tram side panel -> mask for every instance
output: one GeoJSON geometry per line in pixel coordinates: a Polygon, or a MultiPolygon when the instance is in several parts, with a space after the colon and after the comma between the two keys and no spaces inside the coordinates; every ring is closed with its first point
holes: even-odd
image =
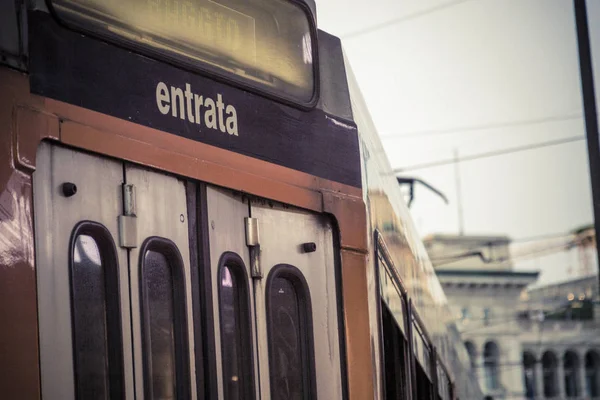
{"type": "MultiPolygon", "coordinates": [[[[408,334],[415,330],[415,335],[407,335],[418,339],[420,335],[423,340],[408,340],[410,360],[404,360],[411,369],[412,381],[402,389],[418,399],[424,391],[436,386],[436,377],[440,368],[434,364],[432,354],[437,353],[439,361],[451,372],[449,379],[444,375],[443,381],[453,381],[468,374],[461,373],[468,369],[468,365],[457,363],[449,355],[444,341],[455,347],[464,346],[461,341],[448,333],[453,323],[449,318],[447,301],[419,237],[388,159],[382,149],[382,145],[356,80],[347,61],[345,59],[353,113],[360,139],[363,198],[367,207],[370,263],[367,272],[369,288],[369,314],[371,318],[371,337],[373,342],[374,376],[378,391],[375,397],[382,397],[386,394],[385,368],[394,363],[386,362],[385,338],[381,335],[381,304],[383,299],[378,289],[377,272],[381,277],[382,271],[377,265],[375,255],[378,244],[373,240],[377,231],[389,248],[389,260],[396,279],[404,289],[404,296],[411,301],[412,307],[406,306],[407,311],[415,310],[419,317],[419,324],[426,334],[418,335],[413,321],[406,312],[397,324],[400,329],[404,323],[408,334]]],[[[477,382],[459,382],[460,387],[466,387],[480,393],[477,382]]],[[[449,397],[450,393],[444,391],[441,395],[449,397]]]]}
{"type": "Polygon", "coordinates": [[[32,216],[32,196],[31,169],[18,169],[15,163],[15,138],[19,127],[13,118],[17,115],[16,97],[23,92],[22,85],[15,84],[15,78],[19,73],[0,67],[0,146],[0,319],[4,327],[0,330],[0,392],[4,398],[39,398],[38,337],[33,221],[32,216]]]}

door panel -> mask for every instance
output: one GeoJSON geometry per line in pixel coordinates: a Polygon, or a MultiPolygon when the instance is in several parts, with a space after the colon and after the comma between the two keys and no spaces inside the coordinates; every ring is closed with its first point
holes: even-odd
{"type": "MultiPolygon", "coordinates": [[[[229,349],[221,343],[223,333],[221,317],[225,311],[219,303],[219,285],[226,283],[219,274],[220,261],[227,252],[237,254],[244,266],[244,273],[249,279],[250,306],[252,318],[251,329],[256,399],[336,399],[342,397],[342,391],[333,239],[331,226],[325,217],[256,200],[249,206],[249,200],[227,190],[208,187],[207,192],[209,238],[215,314],[214,329],[216,341],[220,399],[238,398],[227,393],[231,377],[223,375],[223,366],[230,356],[229,349]],[[258,243],[254,243],[251,252],[246,242],[246,221],[249,216],[258,224],[258,243]],[[307,381],[304,375],[297,373],[305,367],[312,371],[311,378],[307,381]],[[252,278],[252,264],[259,269],[252,278]],[[290,343],[297,339],[300,348],[290,343]]],[[[230,336],[225,336],[232,347],[230,336]]]]}
{"type": "MultiPolygon", "coordinates": [[[[294,275],[300,274],[305,283],[295,286],[296,295],[301,297],[304,289],[311,300],[305,306],[311,313],[310,320],[300,326],[312,328],[313,355],[317,397],[321,399],[338,399],[342,397],[339,338],[334,257],[334,250],[331,226],[326,217],[262,202],[254,201],[251,208],[252,217],[258,220],[260,236],[260,263],[265,279],[256,282],[255,293],[257,300],[257,315],[259,338],[259,349],[273,349],[273,335],[269,336],[267,322],[270,316],[266,309],[268,292],[267,285],[272,284],[274,289],[283,296],[280,307],[283,313],[295,303],[284,292],[292,289],[288,281],[270,282],[274,275],[285,278],[286,268],[291,273],[289,281],[295,281],[294,275]],[[303,248],[303,244],[307,244],[307,249],[303,248]],[[313,251],[312,242],[316,245],[313,251]],[[258,305],[259,298],[262,304],[258,305]]],[[[286,367],[293,368],[292,363],[281,359],[286,354],[272,354],[269,364],[269,353],[261,350],[260,359],[261,365],[269,365],[271,372],[277,372],[279,381],[269,383],[272,389],[278,385],[287,385],[284,375],[289,372],[292,376],[295,371],[286,371],[286,367]],[[274,363],[283,363],[275,367],[274,363]]],[[[301,316],[288,315],[290,321],[302,320],[301,316]]],[[[270,376],[261,376],[263,384],[267,384],[270,376]]]]}
{"type": "MultiPolygon", "coordinates": [[[[189,229],[185,184],[177,178],[118,161],[43,143],[39,149],[34,180],[34,199],[42,393],[44,399],[90,398],[89,393],[99,398],[153,399],[196,398],[195,362],[189,229]],[[133,214],[128,216],[127,235],[119,237],[119,220],[124,211],[123,184],[135,189],[133,214]],[[75,381],[75,376],[85,376],[83,383],[75,381]]],[[[217,360],[218,399],[286,399],[307,398],[336,399],[342,397],[337,301],[332,227],[324,216],[256,200],[252,201],[226,190],[209,187],[207,191],[208,231],[214,321],[209,321],[214,331],[217,360]],[[246,217],[258,224],[258,236],[251,253],[246,243],[246,217]],[[312,374],[301,374],[308,367],[312,374]],[[251,265],[257,269],[252,278],[251,265]],[[299,346],[288,346],[295,340],[299,346]]]]}
{"type": "MultiPolygon", "coordinates": [[[[89,260],[107,257],[90,238],[90,232],[85,232],[71,249],[71,238],[75,228],[81,221],[92,221],[103,226],[114,242],[113,249],[117,260],[118,280],[117,286],[120,303],[122,349],[130,349],[129,296],[128,289],[127,252],[116,245],[118,238],[117,216],[121,210],[121,186],[123,178],[122,163],[43,143],[39,147],[37,158],[37,169],[34,175],[34,204],[36,239],[36,261],[42,390],[43,399],[60,400],[75,398],[73,335],[70,274],[70,262],[81,263],[85,254],[89,260]],[[64,193],[61,186],[65,183],[75,184],[77,191],[64,193]]],[[[132,359],[129,351],[121,351],[124,365],[124,383],[126,398],[133,399],[132,359]]],[[[90,296],[74,290],[74,295],[81,299],[84,318],[86,312],[97,313],[100,317],[107,312],[115,313],[120,310],[100,310],[88,301],[90,296]]],[[[80,281],[76,274],[73,278],[76,283],[85,281],[85,277],[80,281]]],[[[95,291],[84,285],[82,289],[91,293],[95,291]]],[[[104,297],[114,297],[116,293],[104,293],[104,297]]],[[[83,270],[90,267],[89,263],[82,266],[83,270]]]]}
{"type": "MultiPolygon", "coordinates": [[[[249,214],[249,206],[239,195],[235,195],[225,190],[207,187],[207,202],[209,229],[212,292],[214,308],[214,321],[215,347],[217,356],[218,394],[220,399],[235,397],[234,393],[227,395],[228,390],[227,386],[233,386],[231,381],[241,378],[236,375],[225,377],[223,373],[223,363],[229,361],[229,352],[223,352],[223,345],[229,346],[221,342],[221,335],[224,323],[220,316],[228,311],[222,308],[219,296],[224,277],[218,273],[226,255],[237,255],[241,264],[246,277],[246,281],[238,283],[246,285],[248,295],[242,300],[248,308],[250,316],[254,315],[254,309],[253,294],[249,255],[245,235],[244,220],[249,214]]],[[[254,344],[256,340],[254,319],[249,320],[250,332],[241,330],[240,335],[246,335],[250,337],[250,359],[246,358],[243,362],[251,363],[251,388],[254,388],[255,399],[259,399],[260,388],[255,384],[258,368],[256,361],[256,348],[254,344]]]]}
{"type": "Polygon", "coordinates": [[[135,186],[138,245],[130,251],[130,262],[133,334],[136,383],[136,394],[138,399],[149,398],[175,398],[177,394],[196,398],[196,385],[193,371],[195,366],[192,313],[191,281],[186,196],[184,183],[176,178],[126,164],[126,183],[135,186]],[[179,390],[171,390],[174,378],[179,390]]]}
{"type": "Polygon", "coordinates": [[[37,169],[34,175],[34,200],[42,394],[44,399],[68,400],[76,398],[95,399],[196,398],[194,347],[189,246],[185,186],[176,178],[100,157],[48,144],[42,142],[37,155],[37,169]],[[119,216],[124,212],[123,183],[134,186],[136,207],[129,220],[126,248],[120,246],[119,216]]]}

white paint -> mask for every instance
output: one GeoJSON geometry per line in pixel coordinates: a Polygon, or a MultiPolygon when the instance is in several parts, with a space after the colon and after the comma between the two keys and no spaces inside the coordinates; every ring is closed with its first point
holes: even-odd
{"type": "Polygon", "coordinates": [[[159,82],[156,87],[156,102],[158,110],[164,115],[168,115],[170,110],[172,116],[200,126],[204,120],[205,127],[231,135],[238,136],[238,130],[237,113],[235,107],[225,103],[221,94],[217,94],[217,100],[204,96],[193,93],[190,84],[185,83],[185,90],[172,86],[170,88],[163,82],[159,82]]]}

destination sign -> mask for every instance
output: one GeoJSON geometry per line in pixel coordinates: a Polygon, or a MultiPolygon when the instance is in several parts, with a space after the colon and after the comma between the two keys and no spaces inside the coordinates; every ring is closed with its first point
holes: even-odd
{"type": "Polygon", "coordinates": [[[229,57],[240,62],[255,63],[256,54],[255,31],[255,19],[248,15],[212,1],[144,0],[130,0],[126,2],[119,0],[59,0],[54,2],[57,11],[72,18],[88,19],[88,26],[95,24],[96,20],[112,22],[106,28],[118,35],[141,42],[146,42],[155,46],[161,46],[160,41],[177,43],[183,47],[190,47],[189,51],[194,51],[193,47],[201,45],[205,51],[229,57]]]}
{"type": "Polygon", "coordinates": [[[311,24],[307,14],[297,3],[284,0],[266,0],[259,3],[253,3],[242,0],[122,0],[53,0],[51,3],[56,13],[66,24],[88,32],[146,49],[169,59],[217,73],[275,95],[304,104],[312,101],[315,95],[314,56],[312,42],[311,24]]]}
{"type": "Polygon", "coordinates": [[[29,79],[32,93],[88,109],[195,141],[200,142],[323,178],[356,187],[361,187],[360,162],[357,131],[353,122],[326,113],[318,107],[308,110],[302,110],[177,67],[138,54],[62,27],[45,12],[33,11],[28,13],[29,29],[29,79]]]}

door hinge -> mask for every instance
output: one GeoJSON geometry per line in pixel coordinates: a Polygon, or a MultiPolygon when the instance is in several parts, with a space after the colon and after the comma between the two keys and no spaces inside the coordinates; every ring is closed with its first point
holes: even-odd
{"type": "Polygon", "coordinates": [[[251,273],[252,278],[257,279],[263,279],[263,272],[260,263],[260,251],[261,253],[260,244],[258,218],[246,217],[245,219],[246,244],[249,248],[250,253],[251,273]]]}
{"type": "Polygon", "coordinates": [[[259,234],[258,219],[250,217],[244,217],[245,222],[246,240],[246,245],[250,247],[255,246],[259,246],[260,244],[259,234]]]}
{"type": "Polygon", "coordinates": [[[119,243],[120,247],[129,248],[133,248],[137,247],[138,240],[137,235],[136,197],[136,192],[134,184],[123,184],[122,188],[123,198],[123,215],[118,216],[119,232],[119,243]]]}

